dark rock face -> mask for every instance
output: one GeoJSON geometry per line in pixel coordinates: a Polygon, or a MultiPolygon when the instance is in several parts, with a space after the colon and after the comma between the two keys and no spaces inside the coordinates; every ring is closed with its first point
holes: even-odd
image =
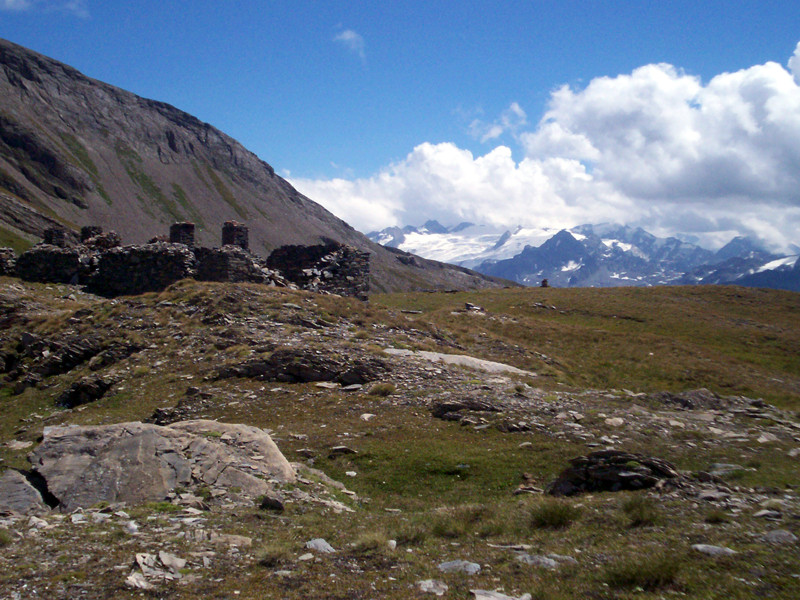
{"type": "Polygon", "coordinates": [[[564,470],[547,488],[547,493],[556,496],[570,496],[588,492],[634,490],[639,490],[654,487],[660,480],[671,479],[679,479],[680,475],[672,464],[660,459],[637,454],[614,450],[604,450],[570,460],[571,466],[564,470]]]}
{"type": "Polygon", "coordinates": [[[380,375],[388,370],[386,363],[378,359],[350,359],[331,353],[325,353],[302,349],[282,349],[274,352],[270,357],[253,359],[237,365],[223,368],[217,376],[217,380],[233,377],[243,377],[261,380],[297,383],[331,381],[340,383],[344,385],[361,384],[377,379],[380,375]]]}
{"type": "Polygon", "coordinates": [[[59,396],[55,405],[66,408],[72,408],[95,401],[101,398],[106,392],[112,386],[113,382],[96,376],[82,379],[74,383],[63,393],[59,396]]]}
{"type": "Polygon", "coordinates": [[[310,246],[283,246],[272,252],[267,260],[267,266],[276,269],[304,289],[358,297],[366,299],[369,288],[369,268],[370,254],[332,241],[324,245],[310,246]]]}
{"type": "Polygon", "coordinates": [[[473,412],[499,412],[501,409],[488,401],[476,399],[465,399],[463,400],[440,402],[431,407],[431,414],[436,418],[452,421],[459,421],[464,417],[464,413],[468,411],[473,412]]]}

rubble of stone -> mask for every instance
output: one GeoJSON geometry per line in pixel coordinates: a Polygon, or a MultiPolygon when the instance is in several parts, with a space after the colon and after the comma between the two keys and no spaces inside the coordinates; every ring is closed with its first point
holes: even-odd
{"type": "Polygon", "coordinates": [[[40,484],[51,496],[50,501],[63,513],[93,506],[100,502],[137,504],[165,500],[177,488],[189,491],[203,487],[224,495],[232,490],[251,500],[270,492],[278,485],[295,482],[295,471],[266,432],[256,427],[205,420],[179,422],[165,427],[137,422],[98,426],[46,427],[42,442],[30,456],[32,476],[25,477],[7,471],[0,483],[0,509],[25,513],[47,510],[44,500],[32,492],[31,480],[41,476],[40,484]]]}
{"type": "Polygon", "coordinates": [[[16,260],[16,255],[13,249],[4,247],[0,249],[0,276],[10,276],[15,274],[16,260]]]}
{"type": "Polygon", "coordinates": [[[333,241],[323,245],[311,246],[288,245],[280,247],[271,253],[267,260],[267,266],[283,273],[286,278],[303,288],[313,291],[321,291],[366,299],[369,288],[368,274],[369,270],[369,254],[333,241]]]}
{"type": "Polygon", "coordinates": [[[182,279],[193,278],[202,281],[261,283],[274,286],[299,288],[322,293],[329,293],[366,299],[369,288],[369,254],[332,241],[316,246],[282,246],[265,259],[249,252],[248,228],[240,223],[229,221],[222,226],[222,248],[209,248],[194,246],[195,227],[193,223],[176,223],[171,226],[168,238],[155,237],[148,244],[122,246],[120,237],[114,232],[103,232],[99,226],[86,226],[81,229],[80,241],[66,229],[50,228],[45,231],[44,240],[17,258],[11,248],[0,248],[0,275],[15,275],[26,281],[83,285],[90,292],[109,297],[159,291],[182,279]]]}

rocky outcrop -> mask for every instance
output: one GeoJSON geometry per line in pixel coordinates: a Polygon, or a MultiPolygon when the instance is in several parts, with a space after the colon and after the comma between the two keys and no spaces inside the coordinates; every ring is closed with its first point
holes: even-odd
{"type": "Polygon", "coordinates": [[[293,469],[266,432],[252,426],[198,420],[176,423],[165,427],[137,422],[100,426],[45,427],[43,441],[29,457],[35,473],[41,476],[48,492],[57,501],[59,510],[67,512],[92,506],[100,502],[121,502],[132,504],[164,500],[177,486],[190,491],[201,488],[239,494],[252,499],[269,492],[275,485],[293,482],[296,476],[293,469]]]}
{"type": "Polygon", "coordinates": [[[605,491],[639,490],[654,487],[660,480],[678,480],[680,475],[672,464],[664,460],[628,452],[613,450],[603,450],[572,459],[571,466],[564,470],[547,488],[547,493],[557,496],[570,496],[582,493],[605,491]]]}
{"type": "Polygon", "coordinates": [[[243,377],[269,381],[278,381],[296,383],[334,381],[344,385],[361,384],[377,379],[380,375],[388,370],[386,363],[378,358],[357,358],[346,357],[330,352],[316,351],[308,349],[279,349],[268,357],[251,359],[243,363],[226,367],[220,370],[216,378],[223,379],[234,377],[243,377]]]}

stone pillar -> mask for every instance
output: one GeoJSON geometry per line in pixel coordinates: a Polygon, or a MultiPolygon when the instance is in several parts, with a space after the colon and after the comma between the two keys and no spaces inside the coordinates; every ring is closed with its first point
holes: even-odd
{"type": "Polygon", "coordinates": [[[63,248],[67,247],[66,230],[62,228],[55,227],[46,229],[43,234],[43,243],[63,248]]]}
{"type": "Polygon", "coordinates": [[[194,241],[195,227],[194,223],[183,222],[181,223],[175,223],[170,226],[170,235],[169,239],[170,243],[177,243],[184,244],[189,247],[194,247],[194,241]]]}
{"type": "Polygon", "coordinates": [[[235,221],[228,221],[223,224],[222,231],[222,245],[232,245],[237,246],[245,250],[249,250],[249,229],[244,225],[235,221]]]}
{"type": "Polygon", "coordinates": [[[83,226],[81,229],[81,237],[80,235],[81,242],[84,242],[91,238],[95,237],[103,233],[102,227],[94,225],[90,225],[88,226],[83,226]]]}

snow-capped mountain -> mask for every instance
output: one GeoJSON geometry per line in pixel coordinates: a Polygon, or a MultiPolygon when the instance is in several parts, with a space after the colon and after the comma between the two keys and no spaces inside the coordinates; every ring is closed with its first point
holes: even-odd
{"type": "Polygon", "coordinates": [[[511,231],[506,228],[465,222],[448,229],[436,221],[429,221],[420,227],[407,226],[403,228],[391,227],[378,232],[369,233],[368,237],[377,243],[436,260],[470,268],[474,268],[483,263],[510,258],[518,254],[527,246],[538,246],[557,233],[556,229],[539,229],[518,227],[511,231]]]}
{"type": "Polygon", "coordinates": [[[505,278],[527,285],[539,285],[543,279],[556,286],[642,286],[672,284],[730,283],[798,290],[796,279],[800,279],[800,266],[797,255],[787,256],[772,254],[756,241],[745,237],[737,237],[716,252],[674,237],[659,238],[642,229],[614,224],[583,225],[567,230],[524,228],[507,229],[469,223],[447,228],[435,221],[428,221],[421,227],[390,228],[367,235],[374,241],[428,258],[472,268],[482,273],[505,278]]]}

